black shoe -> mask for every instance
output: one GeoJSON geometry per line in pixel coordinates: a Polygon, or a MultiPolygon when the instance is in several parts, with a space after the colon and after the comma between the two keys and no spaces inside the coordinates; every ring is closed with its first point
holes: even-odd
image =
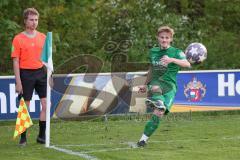
{"type": "Polygon", "coordinates": [[[146,146],[146,142],[142,140],[142,141],[137,142],[137,146],[140,147],[145,147],[146,146]]]}
{"type": "Polygon", "coordinates": [[[37,142],[37,143],[41,144],[45,144],[45,138],[43,138],[38,136],[36,140],[37,142]]]}
{"type": "Polygon", "coordinates": [[[27,142],[27,140],[28,139],[24,138],[21,137],[19,142],[19,146],[23,147],[26,146],[27,142]]]}

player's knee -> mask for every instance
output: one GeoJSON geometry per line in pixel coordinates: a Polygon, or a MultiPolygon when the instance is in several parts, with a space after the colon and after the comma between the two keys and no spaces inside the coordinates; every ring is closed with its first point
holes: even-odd
{"type": "Polygon", "coordinates": [[[44,111],[46,111],[46,107],[47,103],[46,102],[46,98],[43,98],[41,99],[42,111],[46,112],[44,111]]]}
{"type": "Polygon", "coordinates": [[[152,86],[151,91],[155,93],[162,93],[162,91],[160,87],[158,86],[152,86]]]}
{"type": "Polygon", "coordinates": [[[165,111],[164,110],[154,109],[153,114],[159,117],[160,118],[164,116],[165,111]]]}

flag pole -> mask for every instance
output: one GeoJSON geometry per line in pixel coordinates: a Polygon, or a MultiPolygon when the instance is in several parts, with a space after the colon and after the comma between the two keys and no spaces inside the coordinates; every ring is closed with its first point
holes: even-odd
{"type": "MultiPolygon", "coordinates": [[[[48,67],[47,69],[47,93],[46,97],[47,95],[46,114],[46,140],[45,147],[50,147],[50,118],[51,114],[50,116],[51,100],[51,92],[50,81],[52,72],[48,67]]],[[[51,44],[49,48],[50,55],[49,59],[52,59],[52,32],[48,32],[48,36],[51,38],[49,38],[50,40],[50,44],[51,44]]]]}

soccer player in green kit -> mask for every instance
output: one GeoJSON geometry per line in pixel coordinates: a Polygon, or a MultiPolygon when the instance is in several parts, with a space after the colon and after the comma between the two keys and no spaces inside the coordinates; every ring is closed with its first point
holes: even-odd
{"type": "Polygon", "coordinates": [[[145,93],[147,90],[149,95],[145,102],[147,106],[153,108],[153,113],[151,119],[146,123],[143,134],[139,141],[137,142],[138,147],[144,147],[146,144],[148,139],[154,132],[158,127],[161,121],[161,117],[165,114],[169,113],[177,90],[176,78],[177,74],[181,67],[191,67],[191,65],[186,59],[185,54],[181,50],[171,46],[171,42],[173,41],[174,30],[167,26],[163,26],[158,29],[157,37],[160,47],[153,47],[150,51],[150,55],[149,57],[151,66],[147,74],[147,85],[143,85],[139,87],[139,92],[145,93]]]}

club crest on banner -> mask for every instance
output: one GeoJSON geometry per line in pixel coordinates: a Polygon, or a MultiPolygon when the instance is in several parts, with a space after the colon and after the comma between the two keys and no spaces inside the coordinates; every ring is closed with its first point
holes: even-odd
{"type": "Polygon", "coordinates": [[[187,101],[197,102],[199,101],[205,96],[206,92],[206,84],[204,84],[195,77],[193,77],[192,81],[191,81],[186,85],[184,85],[184,93],[185,97],[189,100],[187,101]]]}

